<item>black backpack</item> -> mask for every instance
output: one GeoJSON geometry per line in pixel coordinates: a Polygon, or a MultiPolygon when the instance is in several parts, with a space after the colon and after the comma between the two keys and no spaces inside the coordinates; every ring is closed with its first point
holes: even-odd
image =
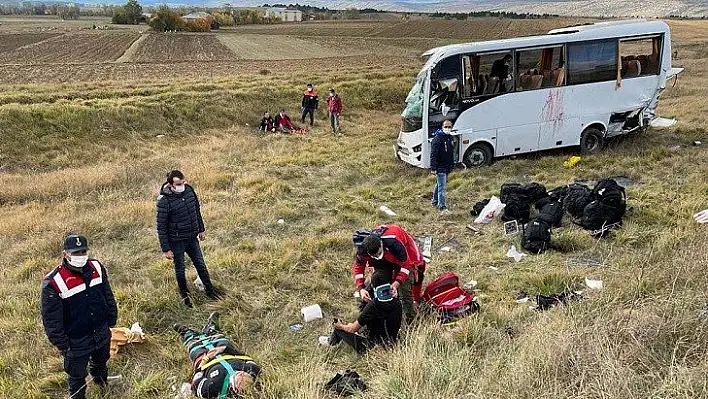
{"type": "Polygon", "coordinates": [[[613,208],[621,219],[623,217],[626,211],[626,196],[625,189],[612,179],[602,179],[596,184],[592,191],[594,199],[600,201],[604,204],[613,208]]]}
{"type": "Polygon", "coordinates": [[[523,193],[528,197],[531,204],[535,203],[541,199],[548,196],[547,190],[545,186],[539,183],[533,182],[525,184],[522,188],[523,193]]]}
{"type": "Polygon", "coordinates": [[[566,193],[563,203],[564,209],[572,216],[577,219],[582,217],[584,208],[592,201],[592,193],[589,188],[585,185],[577,183],[574,183],[567,186],[566,193]]]}
{"type": "Polygon", "coordinates": [[[580,224],[585,229],[593,231],[601,230],[610,225],[617,223],[621,223],[621,217],[618,211],[613,207],[608,205],[601,201],[597,200],[593,201],[585,207],[580,224]]]}
{"type": "Polygon", "coordinates": [[[513,193],[522,192],[522,185],[518,183],[504,183],[501,187],[499,199],[503,204],[507,204],[509,199],[509,195],[513,193]]]}
{"type": "Polygon", "coordinates": [[[562,203],[566,195],[568,186],[561,186],[553,189],[552,190],[547,192],[548,196],[553,199],[561,203],[562,203]]]}
{"type": "Polygon", "coordinates": [[[342,374],[338,373],[329,381],[324,385],[325,389],[335,392],[341,396],[346,396],[358,394],[366,390],[367,386],[356,371],[352,370],[347,370],[342,374]]]}
{"type": "Polygon", "coordinates": [[[530,219],[530,202],[528,196],[527,196],[520,192],[513,192],[507,196],[507,200],[501,216],[501,219],[506,222],[514,220],[525,223],[530,219]]]}
{"type": "Polygon", "coordinates": [[[523,240],[522,244],[524,249],[528,251],[532,254],[539,254],[548,249],[551,239],[551,225],[542,218],[536,218],[528,223],[524,229],[523,240]]]}
{"type": "Polygon", "coordinates": [[[538,217],[542,219],[550,224],[554,227],[561,227],[562,223],[562,219],[564,214],[564,210],[562,204],[555,200],[550,197],[546,197],[536,202],[535,207],[540,213],[538,217]]]}
{"type": "Polygon", "coordinates": [[[481,213],[485,206],[490,202],[490,198],[486,198],[476,203],[470,211],[471,215],[476,217],[477,216],[481,213]]]}

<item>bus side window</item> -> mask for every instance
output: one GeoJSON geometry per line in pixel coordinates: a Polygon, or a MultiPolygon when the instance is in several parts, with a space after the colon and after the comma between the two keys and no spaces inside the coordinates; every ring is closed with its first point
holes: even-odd
{"type": "Polygon", "coordinates": [[[618,43],[616,39],[602,40],[588,42],[572,43],[568,45],[568,60],[567,83],[571,85],[601,82],[614,81],[617,79],[618,67],[618,53],[617,49],[618,43]]]}
{"type": "Polygon", "coordinates": [[[474,97],[478,96],[503,93],[514,90],[513,67],[513,57],[511,52],[501,52],[501,53],[474,55],[467,55],[463,57],[464,73],[464,78],[463,95],[466,97],[474,97]]]}
{"type": "Polygon", "coordinates": [[[643,76],[656,75],[660,74],[662,39],[660,35],[655,37],[636,39],[620,40],[621,71],[620,75],[622,79],[643,76]]]}
{"type": "Polygon", "coordinates": [[[525,50],[517,51],[517,91],[524,91],[543,88],[563,86],[565,79],[565,71],[562,46],[525,50]]]}

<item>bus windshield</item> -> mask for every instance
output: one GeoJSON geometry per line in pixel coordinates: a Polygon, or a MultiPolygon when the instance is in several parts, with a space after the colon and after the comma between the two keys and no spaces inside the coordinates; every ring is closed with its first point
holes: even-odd
{"type": "Polygon", "coordinates": [[[401,115],[402,119],[402,123],[401,132],[412,132],[421,129],[422,125],[424,96],[424,85],[427,74],[423,73],[418,76],[416,83],[407,96],[405,102],[406,102],[406,106],[401,115]]]}

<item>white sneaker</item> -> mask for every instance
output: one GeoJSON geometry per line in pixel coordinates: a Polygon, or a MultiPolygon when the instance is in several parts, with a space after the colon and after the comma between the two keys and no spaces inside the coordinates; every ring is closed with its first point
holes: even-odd
{"type": "Polygon", "coordinates": [[[440,215],[444,216],[452,214],[452,212],[451,211],[447,209],[444,209],[440,211],[440,215]]]}

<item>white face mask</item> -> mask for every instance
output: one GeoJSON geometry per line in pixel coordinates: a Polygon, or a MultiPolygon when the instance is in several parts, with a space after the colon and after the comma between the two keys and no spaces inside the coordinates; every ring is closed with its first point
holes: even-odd
{"type": "Polygon", "coordinates": [[[314,89],[311,87],[310,87],[306,89],[308,90],[306,91],[310,92],[314,89]]]}
{"type": "Polygon", "coordinates": [[[88,256],[87,255],[77,256],[75,255],[71,255],[68,261],[68,263],[72,266],[76,268],[81,268],[86,264],[88,260],[88,256]]]}
{"type": "Polygon", "coordinates": [[[176,193],[182,193],[185,191],[186,185],[184,184],[180,185],[176,185],[172,187],[172,190],[176,193]]]}
{"type": "Polygon", "coordinates": [[[384,255],[384,251],[383,250],[379,253],[381,254],[377,256],[375,255],[371,255],[372,258],[376,260],[380,260],[382,259],[384,255]]]}
{"type": "Polygon", "coordinates": [[[447,134],[451,133],[452,129],[453,128],[448,128],[446,127],[442,129],[443,131],[443,133],[447,134]]]}

